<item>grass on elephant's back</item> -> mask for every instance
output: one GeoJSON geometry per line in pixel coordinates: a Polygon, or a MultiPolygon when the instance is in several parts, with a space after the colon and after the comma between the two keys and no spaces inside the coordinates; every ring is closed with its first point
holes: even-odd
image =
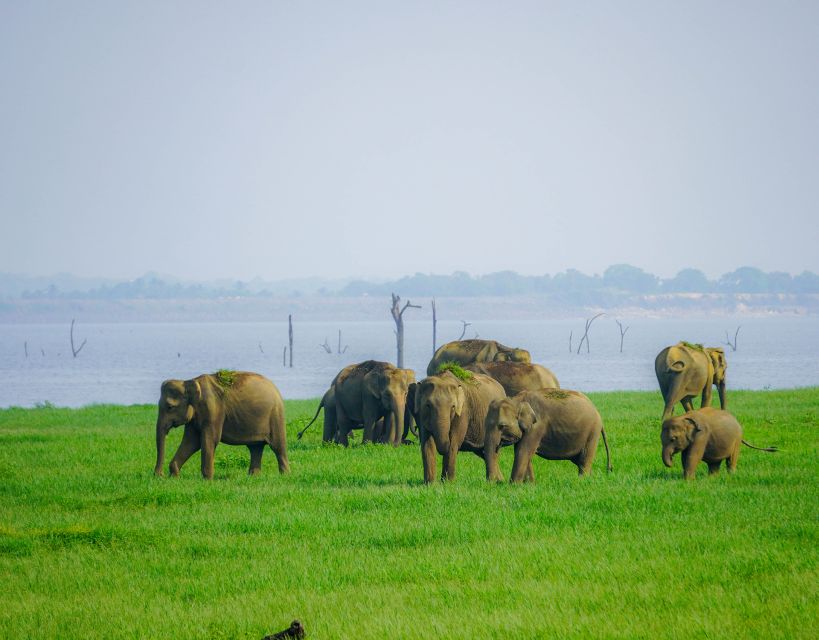
{"type": "MultiPolygon", "coordinates": [[[[321,444],[321,429],[314,427],[298,442],[294,432],[312,416],[319,400],[286,402],[292,476],[279,477],[270,451],[265,453],[263,477],[247,478],[248,451],[241,447],[218,446],[216,481],[207,484],[198,478],[198,457],[191,458],[179,479],[153,479],[155,407],[95,407],[79,410],[0,410],[0,563],[3,573],[0,637],[98,637],[259,638],[299,617],[314,637],[429,637],[430,630],[443,637],[649,636],[722,635],[727,627],[742,636],[804,636],[816,618],[817,517],[816,496],[818,389],[781,392],[735,392],[728,397],[753,443],[781,445],[781,454],[743,451],[737,475],[681,481],[679,468],[665,470],[659,457],[659,396],[642,393],[589,394],[604,416],[616,471],[607,477],[602,454],[590,479],[578,480],[571,463],[536,461],[534,486],[486,485],[482,461],[470,454],[459,455],[457,483],[423,488],[418,447],[355,446],[347,450],[321,444]]],[[[512,453],[504,449],[500,464],[507,475],[512,453]]],[[[168,445],[171,452],[181,435],[176,429],[168,445]]]]}

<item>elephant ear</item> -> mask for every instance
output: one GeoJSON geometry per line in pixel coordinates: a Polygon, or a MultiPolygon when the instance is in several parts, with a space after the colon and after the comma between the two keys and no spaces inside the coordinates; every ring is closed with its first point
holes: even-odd
{"type": "Polygon", "coordinates": [[[529,403],[524,401],[519,404],[518,409],[517,417],[520,428],[525,431],[533,426],[537,421],[537,417],[532,407],[529,403]]]}
{"type": "Polygon", "coordinates": [[[463,411],[465,403],[465,393],[463,389],[462,385],[458,384],[455,394],[455,415],[460,416],[463,411]]]}
{"type": "Polygon", "coordinates": [[[685,421],[691,425],[691,430],[692,436],[701,432],[704,430],[700,422],[695,419],[691,417],[685,417],[685,421]]]}
{"type": "Polygon", "coordinates": [[[202,389],[197,379],[193,379],[185,382],[185,391],[188,402],[192,405],[197,406],[202,402],[202,389]]]}
{"type": "Polygon", "coordinates": [[[374,372],[370,372],[363,378],[363,386],[365,391],[375,397],[380,398],[382,387],[383,389],[384,383],[383,377],[380,373],[374,372]]]}

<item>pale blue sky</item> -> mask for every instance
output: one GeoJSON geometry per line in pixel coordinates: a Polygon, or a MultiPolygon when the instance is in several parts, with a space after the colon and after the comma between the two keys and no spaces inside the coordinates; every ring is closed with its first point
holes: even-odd
{"type": "Polygon", "coordinates": [[[794,272],[819,269],[819,3],[815,2],[49,2],[0,1],[0,271],[132,277],[151,269],[190,278],[329,276],[392,277],[419,271],[483,273],[506,269],[537,275],[572,268],[598,273],[611,263],[629,262],[666,277],[689,265],[715,276],[743,265],[794,272]]]}

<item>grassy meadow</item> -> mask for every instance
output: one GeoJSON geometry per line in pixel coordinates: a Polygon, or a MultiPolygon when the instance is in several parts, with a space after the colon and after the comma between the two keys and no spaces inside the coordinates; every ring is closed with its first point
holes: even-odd
{"type": "MultiPolygon", "coordinates": [[[[775,455],[743,448],[737,474],[708,478],[704,463],[695,482],[682,481],[679,456],[670,470],[660,460],[659,421],[663,403],[657,392],[590,393],[604,418],[615,471],[607,476],[602,442],[591,477],[579,479],[572,463],[534,459],[535,485],[486,484],[482,460],[471,454],[459,455],[457,482],[423,487],[419,447],[352,446],[349,450],[321,444],[319,423],[299,442],[294,436],[313,414],[318,401],[287,401],[290,476],[279,477],[272,452],[266,450],[261,477],[246,476],[249,454],[245,447],[218,446],[214,482],[201,480],[197,453],[175,479],[153,477],[155,406],[94,406],[82,409],[6,409],[0,417],[0,638],[89,638],[258,639],[301,619],[311,638],[816,638],[819,618],[819,388],[783,391],[729,392],[729,401],[752,444],[782,448],[775,455]]],[[[499,462],[508,477],[513,451],[504,449],[499,462]]],[[[180,440],[181,428],[168,438],[168,461],[180,440]]]]}

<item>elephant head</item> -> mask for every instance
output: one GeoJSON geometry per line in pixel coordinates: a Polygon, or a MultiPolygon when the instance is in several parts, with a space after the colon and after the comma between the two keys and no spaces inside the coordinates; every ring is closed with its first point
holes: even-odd
{"type": "Polygon", "coordinates": [[[665,466],[672,467],[672,459],[675,454],[688,448],[693,442],[695,437],[702,429],[701,425],[694,419],[686,415],[669,418],[663,422],[661,434],[662,447],[662,459],[665,466]]]}
{"type": "Polygon", "coordinates": [[[367,374],[363,380],[363,388],[365,393],[369,395],[371,400],[378,404],[385,419],[385,431],[386,441],[396,445],[400,444],[402,431],[404,423],[408,389],[409,384],[414,382],[414,371],[392,367],[387,369],[376,369],[367,374]]]}
{"type": "Polygon", "coordinates": [[[448,371],[441,374],[423,379],[416,387],[415,396],[415,414],[419,420],[421,425],[433,437],[437,451],[443,456],[450,452],[450,435],[452,423],[461,416],[465,408],[466,398],[462,382],[448,371]]]}
{"type": "Polygon", "coordinates": [[[528,402],[506,398],[491,402],[485,421],[484,457],[487,471],[487,480],[494,481],[499,481],[503,479],[497,462],[499,450],[503,446],[516,443],[532,428],[537,421],[537,417],[532,407],[528,402]]]}
{"type": "Polygon", "coordinates": [[[156,439],[157,457],[155,471],[156,475],[161,475],[165,456],[165,440],[170,429],[190,422],[196,414],[196,407],[201,401],[201,388],[197,380],[167,380],[161,384],[161,394],[158,404],[158,413],[156,425],[156,439]]]}
{"type": "Polygon", "coordinates": [[[518,348],[504,348],[507,350],[499,350],[494,359],[495,362],[505,362],[509,361],[531,364],[531,355],[527,350],[518,348]]]}
{"type": "Polygon", "coordinates": [[[722,409],[726,408],[726,399],[725,394],[727,362],[723,348],[707,348],[706,352],[710,358],[713,369],[713,384],[717,386],[720,399],[720,404],[722,409]]]}

